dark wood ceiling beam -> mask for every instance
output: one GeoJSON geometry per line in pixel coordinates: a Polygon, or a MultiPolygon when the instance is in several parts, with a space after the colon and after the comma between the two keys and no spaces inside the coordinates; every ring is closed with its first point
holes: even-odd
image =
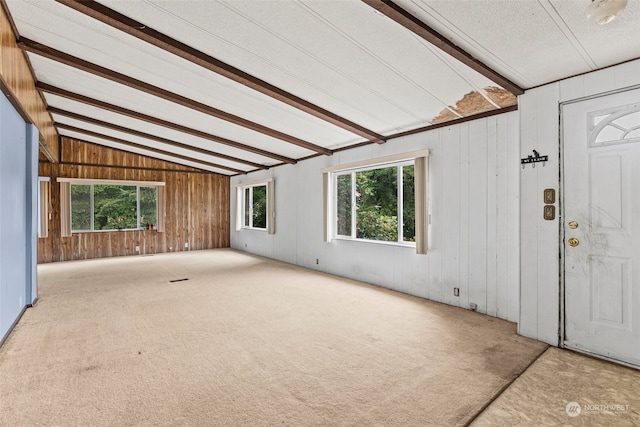
{"type": "Polygon", "coordinates": [[[57,0],[58,2],[84,14],[182,58],[284,103],[330,123],[373,142],[384,143],[384,137],[374,132],[281,89],[245,72],[193,48],[128,17],[95,1],[57,0]]]}
{"type": "Polygon", "coordinates": [[[331,155],[332,151],[326,148],[237,116],[169,91],[98,65],[26,38],[20,37],[16,43],[21,49],[106,79],[146,93],[216,118],[309,150],[326,155],[331,155]]]}
{"type": "Polygon", "coordinates": [[[433,45],[481,74],[515,95],[520,95],[524,93],[524,90],[516,84],[500,74],[465,51],[441,34],[390,0],[360,0],[368,5],[411,31],[433,45]]]}
{"type": "Polygon", "coordinates": [[[152,152],[170,157],[200,164],[241,174],[246,174],[246,171],[205,161],[195,158],[171,152],[156,148],[143,145],[107,135],[106,135],[63,123],[55,122],[54,125],[59,129],[64,129],[73,132],[79,133],[90,136],[128,146],[152,152]]]}
{"type": "Polygon", "coordinates": [[[206,155],[217,157],[234,162],[248,165],[260,169],[267,169],[270,167],[242,159],[216,152],[182,143],[155,135],[103,121],[72,112],[53,107],[47,107],[50,113],[67,117],[106,128],[133,135],[152,140],[175,147],[197,152],[206,155]]]}
{"type": "Polygon", "coordinates": [[[112,112],[150,123],[167,128],[226,145],[242,150],[291,164],[295,164],[297,161],[291,158],[257,148],[191,128],[154,117],[82,95],[41,82],[36,82],[36,88],[41,91],[112,112]]]}

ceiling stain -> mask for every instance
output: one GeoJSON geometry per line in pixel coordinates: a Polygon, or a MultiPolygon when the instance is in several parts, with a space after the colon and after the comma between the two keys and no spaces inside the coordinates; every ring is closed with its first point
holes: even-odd
{"type": "MultiPolygon", "coordinates": [[[[491,103],[478,91],[471,91],[463,96],[460,100],[456,102],[455,106],[450,106],[450,108],[457,112],[460,116],[464,117],[496,109],[496,107],[491,103]]],[[[517,104],[517,97],[507,90],[494,86],[490,86],[483,89],[487,96],[496,104],[501,108],[511,106],[517,104]]],[[[449,108],[445,108],[437,116],[432,119],[432,124],[435,124],[457,119],[460,117],[452,112],[449,108]]]]}

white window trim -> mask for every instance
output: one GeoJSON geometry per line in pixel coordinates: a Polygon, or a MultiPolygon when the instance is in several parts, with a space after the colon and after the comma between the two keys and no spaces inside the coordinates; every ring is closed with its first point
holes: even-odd
{"type": "Polygon", "coordinates": [[[428,214],[428,164],[429,150],[427,149],[360,161],[321,169],[323,176],[323,211],[324,241],[329,243],[333,239],[345,240],[411,247],[415,246],[417,254],[426,254],[428,247],[428,226],[427,222],[428,214]],[[335,236],[333,231],[336,205],[334,200],[335,184],[335,178],[340,172],[344,172],[382,167],[388,164],[398,164],[407,161],[414,161],[416,239],[416,243],[387,242],[354,238],[343,236],[335,236]]]}
{"type": "Polygon", "coordinates": [[[115,185],[142,186],[165,186],[165,182],[151,181],[118,180],[95,179],[73,178],[67,178],[61,177],[57,178],[57,182],[68,182],[74,185],[88,185],[92,184],[115,185]]]}
{"type": "Polygon", "coordinates": [[[273,178],[263,179],[239,183],[235,185],[236,191],[236,231],[245,230],[265,231],[269,234],[275,234],[275,203],[274,180],[273,178]],[[244,189],[251,187],[262,186],[266,186],[267,196],[267,221],[266,228],[257,228],[244,226],[244,189]]]}
{"type": "Polygon", "coordinates": [[[320,169],[322,173],[332,173],[354,169],[381,166],[388,163],[398,163],[404,161],[411,161],[421,157],[429,157],[429,149],[425,150],[421,150],[405,153],[386,156],[378,158],[359,161],[320,169]]]}

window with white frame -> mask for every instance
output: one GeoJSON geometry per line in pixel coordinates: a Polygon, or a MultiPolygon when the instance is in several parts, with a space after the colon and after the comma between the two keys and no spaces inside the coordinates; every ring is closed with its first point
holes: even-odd
{"type": "Polygon", "coordinates": [[[243,228],[248,229],[265,230],[274,235],[275,229],[274,194],[272,178],[264,180],[245,183],[236,185],[237,193],[237,201],[236,230],[243,228]]]}
{"type": "Polygon", "coordinates": [[[266,230],[267,226],[267,184],[261,184],[252,186],[244,187],[243,192],[243,227],[252,228],[266,230]]]}
{"type": "Polygon", "coordinates": [[[415,244],[415,223],[414,160],[403,162],[337,172],[333,176],[335,218],[334,237],[411,244],[415,244]]]}
{"type": "Polygon", "coordinates": [[[159,231],[164,231],[164,183],[151,182],[94,180],[59,178],[61,189],[61,208],[62,236],[68,236],[76,232],[153,229],[159,231]]]}
{"type": "Polygon", "coordinates": [[[157,223],[157,195],[155,186],[126,185],[118,184],[71,184],[71,219],[72,231],[91,231],[144,229],[154,228],[157,223]]]}
{"type": "Polygon", "coordinates": [[[389,156],[383,158],[364,161],[324,169],[324,219],[325,241],[329,242],[333,239],[341,239],[393,243],[406,246],[415,246],[418,254],[427,254],[427,204],[428,150],[389,156]]]}

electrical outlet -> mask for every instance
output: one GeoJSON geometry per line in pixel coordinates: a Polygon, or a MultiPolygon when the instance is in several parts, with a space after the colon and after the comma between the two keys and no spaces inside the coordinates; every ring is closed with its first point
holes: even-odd
{"type": "Polygon", "coordinates": [[[477,309],[477,304],[475,303],[470,303],[470,308],[472,311],[476,311],[477,309]]]}
{"type": "Polygon", "coordinates": [[[135,252],[140,252],[140,247],[139,246],[135,246],[135,252]]]}
{"type": "Polygon", "coordinates": [[[187,242],[185,242],[184,246],[185,248],[189,248],[189,243],[187,242]]]}
{"type": "Polygon", "coordinates": [[[454,296],[459,296],[459,288],[455,287],[457,288],[454,288],[454,296]]]}

